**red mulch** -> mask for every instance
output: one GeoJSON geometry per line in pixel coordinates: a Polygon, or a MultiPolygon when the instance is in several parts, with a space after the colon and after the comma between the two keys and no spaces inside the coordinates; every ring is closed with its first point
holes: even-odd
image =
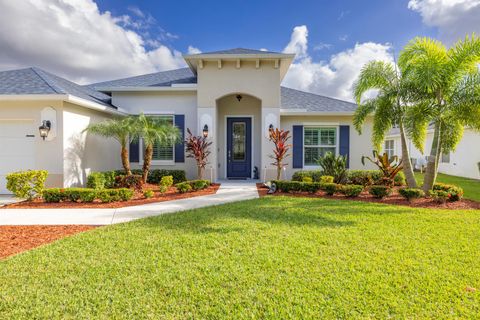
{"type": "Polygon", "coordinates": [[[132,206],[181,199],[205,195],[215,194],[221,184],[213,184],[206,189],[184,193],[178,193],[175,187],[171,187],[166,193],[160,193],[158,185],[147,184],[143,186],[145,191],[148,189],[154,191],[154,196],[148,199],[144,197],[143,192],[136,192],[131,200],[118,202],[102,203],[97,200],[91,203],[72,202],[46,203],[40,199],[9,204],[2,207],[0,209],[43,208],[51,209],[60,208],[116,208],[132,206]]]}
{"type": "Polygon", "coordinates": [[[74,234],[97,228],[94,226],[70,225],[68,226],[0,226],[0,259],[37,247],[74,234]]]}
{"type": "MultiPolygon", "coordinates": [[[[273,196],[284,196],[324,198],[337,200],[356,201],[370,202],[405,206],[417,208],[447,209],[452,210],[480,209],[480,202],[465,199],[455,202],[448,202],[444,204],[440,204],[429,198],[421,198],[410,202],[401,196],[398,192],[398,188],[395,187],[391,195],[383,199],[379,199],[375,198],[366,191],[363,191],[358,197],[352,198],[348,198],[341,194],[336,194],[332,196],[328,196],[324,192],[320,191],[314,194],[307,193],[305,192],[291,193],[276,192],[273,196]]],[[[261,183],[257,183],[257,189],[260,197],[263,197],[267,195],[268,189],[261,183]]]]}

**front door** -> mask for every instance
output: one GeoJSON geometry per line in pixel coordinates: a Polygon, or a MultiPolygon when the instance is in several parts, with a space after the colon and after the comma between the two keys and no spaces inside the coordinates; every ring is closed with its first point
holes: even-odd
{"type": "Polygon", "coordinates": [[[238,117],[240,118],[227,118],[227,178],[240,179],[251,178],[252,143],[251,118],[238,117]]]}

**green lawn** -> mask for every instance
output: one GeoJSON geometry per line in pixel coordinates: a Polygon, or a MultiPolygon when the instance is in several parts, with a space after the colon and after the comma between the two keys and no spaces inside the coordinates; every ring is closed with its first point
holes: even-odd
{"type": "Polygon", "coordinates": [[[268,197],[239,203],[140,220],[130,223],[96,229],[19,255],[0,262],[0,319],[35,319],[78,318],[88,319],[123,318],[182,319],[186,318],[205,319],[232,318],[236,319],[335,318],[475,318],[480,314],[480,290],[475,291],[469,287],[480,289],[480,211],[423,210],[357,202],[307,198],[268,197]]]}
{"type": "MultiPolygon", "coordinates": [[[[473,200],[480,201],[480,180],[464,178],[462,177],[452,176],[444,174],[439,173],[437,178],[437,182],[439,182],[458,185],[463,188],[465,193],[464,197],[473,200]]],[[[423,174],[416,171],[415,175],[418,183],[423,183],[423,174]]]]}

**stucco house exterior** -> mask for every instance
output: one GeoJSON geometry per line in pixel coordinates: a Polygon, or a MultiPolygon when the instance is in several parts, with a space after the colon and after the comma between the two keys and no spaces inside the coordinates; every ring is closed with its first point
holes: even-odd
{"type": "MultiPolygon", "coordinates": [[[[327,151],[348,156],[349,168],[362,169],[361,156],[371,152],[371,119],[368,119],[362,136],[353,129],[352,120],[356,105],[352,103],[284,87],[281,84],[295,55],[238,48],[184,56],[187,68],[154,73],[82,86],[37,68],[31,68],[0,72],[0,193],[5,193],[5,175],[10,172],[28,169],[45,169],[49,171],[48,186],[66,186],[83,185],[89,172],[117,169],[121,168],[118,142],[81,132],[88,124],[119,116],[143,113],[147,115],[169,119],[185,134],[187,128],[198,135],[208,126],[208,136],[213,143],[206,177],[215,181],[225,179],[250,179],[255,177],[255,171],[261,180],[274,178],[275,172],[270,156],[273,146],[268,137],[269,126],[290,130],[293,144],[284,173],[286,179],[296,170],[316,168],[315,159],[327,151]],[[45,141],[38,135],[38,128],[42,121],[50,121],[51,129],[45,141]]],[[[196,176],[195,162],[185,156],[185,145],[155,146],[153,168],[184,169],[189,179],[196,176]]],[[[131,143],[129,150],[133,168],[142,166],[142,142],[131,143]]]]}

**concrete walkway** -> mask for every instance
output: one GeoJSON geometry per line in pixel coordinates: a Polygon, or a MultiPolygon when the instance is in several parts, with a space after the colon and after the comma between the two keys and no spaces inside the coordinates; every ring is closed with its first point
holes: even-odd
{"type": "Polygon", "coordinates": [[[216,194],[149,204],[121,208],[95,209],[0,209],[0,225],[105,225],[126,222],[147,217],[199,208],[245,200],[258,198],[258,194],[255,183],[251,181],[222,181],[219,189],[216,194]]]}

